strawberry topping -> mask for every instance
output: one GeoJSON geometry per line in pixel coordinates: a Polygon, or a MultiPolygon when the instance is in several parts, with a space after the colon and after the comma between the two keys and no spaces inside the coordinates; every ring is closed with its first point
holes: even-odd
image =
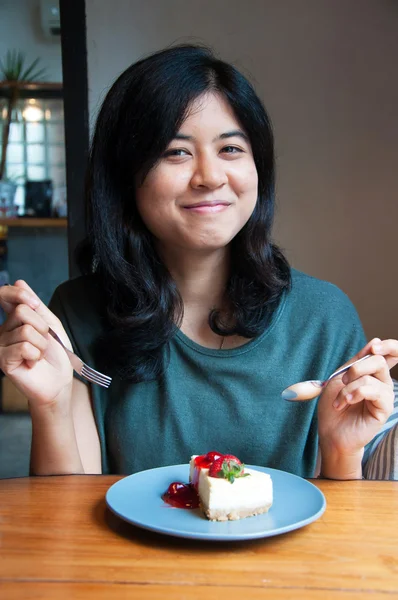
{"type": "Polygon", "coordinates": [[[220,453],[216,451],[211,451],[206,454],[207,459],[211,462],[211,463],[220,458],[224,456],[220,453]]]}
{"type": "Polygon", "coordinates": [[[228,460],[232,460],[236,462],[238,464],[242,464],[240,460],[235,456],[231,454],[226,454],[222,456],[224,457],[223,458],[228,460]]]}
{"type": "Polygon", "coordinates": [[[223,456],[222,456],[216,460],[211,464],[209,469],[209,473],[208,473],[210,477],[222,477],[222,471],[224,460],[225,460],[223,456]]]}
{"type": "Polygon", "coordinates": [[[236,478],[249,476],[244,471],[244,465],[236,456],[229,454],[221,454],[215,451],[211,451],[204,455],[199,456],[195,458],[195,469],[208,468],[210,477],[223,478],[227,479],[232,484],[236,478]]]}
{"type": "Polygon", "coordinates": [[[223,456],[223,455],[218,452],[214,451],[211,451],[206,454],[198,456],[195,459],[195,467],[200,468],[209,468],[214,461],[223,456]]]}

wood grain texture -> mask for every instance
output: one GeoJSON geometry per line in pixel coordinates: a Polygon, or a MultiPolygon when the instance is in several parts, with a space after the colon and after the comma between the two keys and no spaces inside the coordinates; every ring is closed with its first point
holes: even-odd
{"type": "Polygon", "coordinates": [[[97,583],[54,583],[20,582],[0,582],[0,597],[5,600],[113,600],[128,600],[132,599],[141,600],[259,600],[326,600],[388,600],[396,597],[396,595],[376,592],[369,594],[340,590],[315,590],[292,588],[285,589],[267,588],[245,588],[233,586],[200,586],[196,587],[187,585],[148,585],[97,583]]]}
{"type": "Polygon", "coordinates": [[[141,530],[120,520],[106,508],[104,497],[107,490],[118,478],[113,476],[75,476],[0,480],[0,583],[7,592],[2,598],[70,598],[89,597],[123,599],[129,593],[140,598],[160,598],[172,592],[171,598],[238,598],[291,598],[345,598],[350,599],[388,597],[398,595],[398,484],[393,482],[359,481],[344,482],[314,481],[327,498],[327,509],[323,516],[313,524],[293,532],[271,538],[244,542],[214,543],[178,539],[141,530]],[[59,590],[69,589],[70,595],[61,596],[59,590]],[[41,590],[38,596],[33,595],[35,587],[41,590]]]}

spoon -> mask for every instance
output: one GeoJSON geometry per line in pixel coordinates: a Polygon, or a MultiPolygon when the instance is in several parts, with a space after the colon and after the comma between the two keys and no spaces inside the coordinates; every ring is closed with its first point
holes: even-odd
{"type": "Polygon", "coordinates": [[[333,378],[345,372],[352,366],[372,356],[372,354],[369,354],[341,368],[330,375],[329,378],[323,381],[319,380],[310,380],[294,384],[285,389],[281,394],[283,399],[290,401],[301,401],[310,400],[318,396],[321,392],[323,387],[333,378]]]}

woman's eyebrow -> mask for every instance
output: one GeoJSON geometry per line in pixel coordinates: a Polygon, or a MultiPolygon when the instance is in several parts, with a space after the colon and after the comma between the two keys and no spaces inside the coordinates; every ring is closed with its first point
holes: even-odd
{"type": "Polygon", "coordinates": [[[248,142],[249,140],[248,136],[241,130],[237,129],[238,130],[233,130],[222,134],[212,141],[217,141],[217,139],[226,139],[232,137],[239,137],[243,139],[248,142]]]}
{"type": "MultiPolygon", "coordinates": [[[[212,140],[212,143],[222,139],[227,139],[233,137],[239,137],[243,139],[247,142],[249,141],[248,136],[241,130],[238,129],[227,132],[221,134],[212,140]]],[[[177,133],[174,137],[175,140],[196,141],[195,136],[186,135],[181,133],[177,133]]]]}

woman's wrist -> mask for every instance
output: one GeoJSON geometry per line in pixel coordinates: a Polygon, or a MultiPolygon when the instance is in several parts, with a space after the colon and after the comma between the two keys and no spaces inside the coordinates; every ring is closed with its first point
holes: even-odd
{"type": "Polygon", "coordinates": [[[320,478],[334,479],[339,480],[362,479],[362,460],[364,452],[364,448],[352,453],[346,453],[339,451],[332,447],[321,444],[321,463],[320,478]]]}
{"type": "Polygon", "coordinates": [[[28,399],[28,408],[32,419],[64,419],[72,416],[72,397],[73,381],[58,393],[59,394],[50,401],[39,403],[35,400],[28,399]]]}

